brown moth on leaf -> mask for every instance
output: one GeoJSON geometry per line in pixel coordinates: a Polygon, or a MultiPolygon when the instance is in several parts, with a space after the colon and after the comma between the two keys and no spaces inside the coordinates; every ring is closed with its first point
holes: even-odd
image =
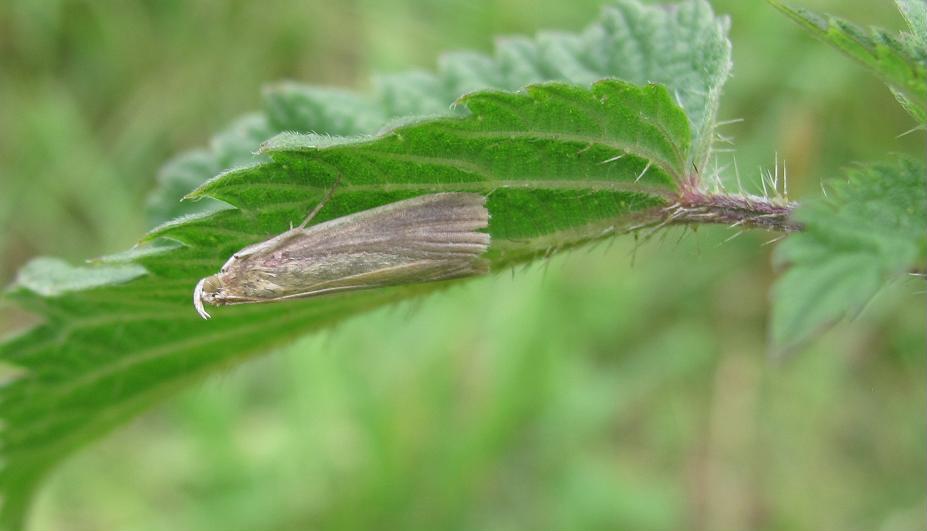
{"type": "Polygon", "coordinates": [[[336,292],[449,279],[486,273],[489,264],[481,257],[490,244],[490,235],[480,231],[488,226],[489,214],[485,206],[485,197],[472,193],[438,193],[396,202],[306,227],[321,205],[299,226],[270,239],[247,247],[236,253],[223,265],[219,273],[200,280],[194,291],[194,306],[201,317],[209,319],[203,304],[220,305],[267,302],[310,297],[336,292]]]}

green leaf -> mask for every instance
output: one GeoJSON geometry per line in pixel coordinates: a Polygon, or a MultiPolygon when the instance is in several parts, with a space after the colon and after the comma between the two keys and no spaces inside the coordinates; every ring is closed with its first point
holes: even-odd
{"type": "Polygon", "coordinates": [[[830,44],[866,67],[886,83],[903,107],[922,125],[927,124],[927,48],[927,4],[921,0],[895,0],[911,31],[895,35],[877,27],[867,30],[840,18],[792,6],[777,0],[769,0],[770,3],[826,43],[830,44]]]}
{"type": "Polygon", "coordinates": [[[324,209],[319,221],[418,194],[447,189],[482,190],[489,195],[494,243],[489,256],[497,269],[653,221],[674,194],[691,164],[702,165],[709,156],[719,95],[731,69],[727,19],[715,17],[705,0],[693,0],[674,6],[645,6],[636,0],[622,0],[604,9],[600,20],[576,35],[554,32],[498,40],[494,54],[455,53],[440,57],[436,73],[416,71],[377,77],[372,94],[289,83],[273,84],[265,90],[262,111],[240,118],[208,147],[178,156],[163,168],[146,210],[153,224],[160,224],[148,246],[98,260],[96,266],[76,268],[43,259],[27,266],[8,294],[45,319],[45,324],[0,344],[0,362],[13,365],[22,377],[0,388],[0,499],[0,527],[20,527],[33,491],[42,476],[62,457],[203,375],[370,308],[434,291],[443,285],[410,286],[325,298],[303,304],[239,308],[206,325],[191,310],[192,283],[215,271],[228,255],[245,245],[269,237],[301,219],[340,173],[344,178],[336,198],[324,209]],[[600,83],[591,90],[562,85],[540,85],[521,95],[492,92],[472,94],[453,105],[463,94],[484,89],[514,90],[532,83],[554,80],[585,86],[604,78],[620,78],[641,84],[658,81],[670,88],[639,88],[615,82],[600,83]],[[310,137],[279,137],[258,154],[260,143],[284,131],[317,135],[310,137]],[[199,200],[179,202],[193,188],[223,171],[194,194],[199,200]],[[356,137],[375,133],[391,123],[384,136],[356,137]],[[423,122],[426,115],[446,118],[423,122]]]}
{"type": "Polygon", "coordinates": [[[498,39],[493,54],[453,53],[440,57],[437,72],[415,71],[375,77],[373,94],[288,83],[271,85],[264,91],[263,112],[243,118],[214,141],[212,148],[181,156],[163,170],[148,212],[153,225],[179,216],[213,209],[216,203],[181,203],[179,199],[194,187],[223,170],[264,160],[255,154],[261,142],[283,131],[338,136],[376,133],[387,121],[406,117],[454,114],[451,104],[464,93],[484,89],[514,90],[532,83],[557,80],[586,86],[601,78],[614,77],[637,84],[658,83],[667,86],[686,111],[691,123],[692,148],[689,162],[703,168],[709,159],[720,94],[732,67],[727,17],[716,17],[706,0],[693,0],[670,6],[647,6],[636,0],[623,0],[604,8],[599,20],[578,33],[542,32],[534,38],[512,37],[498,39]]]}
{"type": "Polygon", "coordinates": [[[776,263],[790,267],[774,286],[771,337],[774,346],[779,350],[795,347],[836,320],[858,313],[883,285],[922,265],[927,253],[927,182],[923,162],[902,158],[898,162],[862,167],[851,172],[848,181],[836,183],[829,187],[828,197],[805,202],[795,213],[795,220],[805,225],[805,230],[788,238],[776,251],[776,263]]]}
{"type": "Polygon", "coordinates": [[[45,257],[34,259],[19,271],[16,282],[19,286],[46,297],[56,297],[66,293],[88,290],[112,284],[120,284],[137,278],[147,273],[143,267],[131,264],[118,266],[76,268],[59,259],[45,257]]]}
{"type": "Polygon", "coordinates": [[[187,152],[169,161],[161,170],[157,178],[158,185],[148,198],[147,211],[149,220],[154,224],[185,215],[216,210],[221,206],[215,201],[205,201],[197,203],[187,202],[181,203],[180,199],[191,189],[199,185],[206,179],[226,169],[238,166],[252,164],[262,160],[253,153],[261,142],[274,134],[266,117],[260,114],[250,114],[240,118],[229,128],[214,138],[210,150],[203,149],[187,152]]]}
{"type": "Polygon", "coordinates": [[[921,0],[895,0],[898,8],[909,27],[910,32],[903,32],[900,36],[901,41],[906,47],[911,55],[916,58],[922,63],[927,63],[927,4],[921,0]]]}
{"type": "Polygon", "coordinates": [[[443,190],[478,191],[488,195],[493,243],[488,255],[495,270],[622,231],[632,224],[657,222],[687,176],[691,137],[688,117],[665,87],[656,85],[642,87],[605,79],[588,88],[562,83],[543,83],[516,93],[493,90],[470,94],[457,101],[458,116],[415,120],[374,137],[282,135],[265,145],[261,157],[268,161],[226,172],[200,186],[190,197],[215,199],[235,207],[178,218],[157,228],[147,237],[173,240],[173,244],[150,247],[104,259],[99,268],[68,268],[59,262],[38,261],[27,267],[9,294],[46,319],[44,324],[0,346],[0,359],[25,371],[21,377],[0,389],[0,412],[5,428],[0,434],[5,465],[0,472],[0,489],[7,497],[2,523],[17,525],[32,485],[56,462],[76,448],[207,373],[212,372],[363,311],[442,288],[447,282],[364,291],[288,303],[219,308],[210,322],[199,319],[191,306],[192,288],[199,278],[214,273],[235,250],[280,233],[302,219],[339,177],[342,184],[316,218],[316,223],[412,196],[443,190]]]}

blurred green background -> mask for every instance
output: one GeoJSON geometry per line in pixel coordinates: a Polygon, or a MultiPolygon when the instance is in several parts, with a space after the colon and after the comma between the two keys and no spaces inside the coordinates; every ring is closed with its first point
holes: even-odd
{"type": "MultiPolygon", "coordinates": [[[[678,232],[636,248],[630,237],[558,257],[545,264],[469,283],[425,300],[371,313],[201,383],[69,460],[54,474],[38,500],[32,530],[557,529],[705,530],[709,531],[819,529],[912,531],[923,528],[925,419],[923,282],[901,281],[876,299],[859,319],[839,326],[789,359],[773,360],[766,355],[767,292],[773,279],[766,234],[750,233],[727,243],[724,228],[704,228],[680,240],[678,232]]],[[[283,79],[366,89],[371,73],[433,67],[441,50],[491,50],[492,36],[550,29],[577,30],[596,18],[601,2],[544,0],[164,1],[7,0],[0,4],[0,278],[5,285],[28,258],[46,253],[77,261],[130,247],[146,228],[142,207],[161,163],[182,150],[201,146],[234,117],[259,107],[261,85],[283,79]]],[[[793,198],[819,194],[820,180],[839,177],[844,166],[897,152],[922,153],[923,134],[896,138],[913,126],[885,88],[858,66],[817,42],[761,1],[715,0],[714,7],[732,18],[735,70],[724,97],[721,119],[744,118],[723,132],[736,138],[741,177],[758,187],[758,166],[771,167],[776,153],[788,163],[793,198]]],[[[889,0],[802,0],[801,5],[897,29],[902,23],[889,0]]],[[[26,325],[29,318],[8,307],[0,310],[0,334],[26,325]]]]}

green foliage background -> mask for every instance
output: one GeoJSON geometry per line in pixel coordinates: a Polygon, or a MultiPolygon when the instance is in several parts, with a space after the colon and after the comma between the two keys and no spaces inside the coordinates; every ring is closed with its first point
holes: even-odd
{"type": "MultiPolygon", "coordinates": [[[[429,299],[361,317],[204,383],[77,456],[57,472],[39,500],[33,529],[278,529],[319,528],[491,529],[616,527],[663,529],[916,529],[923,500],[923,309],[913,280],[880,295],[859,319],[840,326],[788,360],[766,358],[767,295],[773,277],[765,234],[748,234],[722,245],[729,231],[703,229],[677,244],[675,234],[637,250],[629,239],[558,257],[545,266],[476,281],[429,299]]],[[[438,51],[462,48],[489,51],[493,35],[580,28],[596,17],[599,3],[538,1],[174,2],[142,3],[14,0],[0,6],[0,281],[6,282],[31,255],[50,254],[78,260],[124,249],[148,228],[141,209],[159,166],[172,155],[201,144],[233,118],[258,105],[262,84],[284,79],[364,88],[371,73],[433,67],[438,51]]],[[[838,177],[849,162],[884,158],[887,152],[920,153],[923,136],[895,137],[912,126],[887,89],[858,66],[814,40],[763,2],[713,1],[716,12],[732,15],[735,73],[722,100],[721,119],[745,118],[723,132],[736,138],[739,164],[747,185],[759,188],[756,165],[771,166],[775,149],[788,164],[793,198],[819,195],[819,179],[838,177]]],[[[889,1],[876,11],[869,0],[803,1],[803,6],[894,29],[902,22],[889,1]]],[[[0,313],[0,332],[25,327],[30,318],[7,308],[0,313]]]]}

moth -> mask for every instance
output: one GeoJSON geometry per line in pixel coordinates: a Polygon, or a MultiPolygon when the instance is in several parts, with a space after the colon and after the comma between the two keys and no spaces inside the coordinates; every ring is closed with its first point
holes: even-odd
{"type": "Polygon", "coordinates": [[[485,206],[485,196],[473,193],[437,193],[403,200],[310,226],[309,222],[327,200],[323,200],[301,225],[267,240],[247,247],[237,252],[223,265],[218,274],[201,279],[196,285],[193,296],[194,307],[202,318],[210,319],[203,305],[225,305],[279,301],[311,297],[338,292],[449,279],[486,273],[489,269],[487,261],[482,258],[490,243],[490,234],[479,231],[488,227],[489,213],[485,206]]]}

